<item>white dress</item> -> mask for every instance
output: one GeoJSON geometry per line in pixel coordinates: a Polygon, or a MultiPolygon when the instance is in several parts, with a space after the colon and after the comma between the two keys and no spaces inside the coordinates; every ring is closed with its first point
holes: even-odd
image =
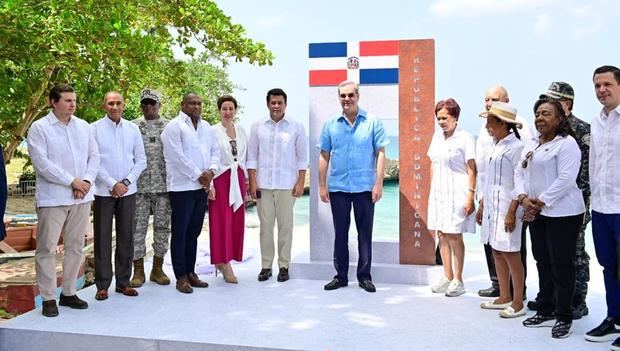
{"type": "Polygon", "coordinates": [[[456,130],[451,137],[445,139],[442,131],[435,132],[427,154],[431,160],[432,173],[431,186],[428,205],[428,215],[427,226],[429,230],[435,230],[447,233],[475,233],[475,213],[466,216],[464,209],[470,189],[469,180],[467,172],[467,160],[475,160],[475,145],[473,137],[468,133],[462,130],[456,130]]]}
{"type": "Polygon", "coordinates": [[[485,176],[481,191],[484,204],[481,232],[481,243],[490,244],[493,249],[504,252],[519,252],[521,247],[522,213],[522,207],[518,206],[516,214],[515,227],[512,232],[505,232],[504,220],[512,200],[516,200],[518,196],[515,189],[515,171],[520,165],[521,154],[524,144],[512,132],[491,147],[485,158],[485,176]]]}

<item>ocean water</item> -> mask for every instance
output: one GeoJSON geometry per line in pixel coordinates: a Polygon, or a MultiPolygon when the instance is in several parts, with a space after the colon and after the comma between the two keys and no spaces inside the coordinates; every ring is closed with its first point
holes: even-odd
{"type": "MultiPolygon", "coordinates": [[[[373,240],[398,240],[399,236],[399,189],[398,182],[387,182],[384,186],[384,193],[382,199],[376,204],[373,229],[373,240]]],[[[294,209],[294,221],[295,225],[304,225],[309,223],[309,195],[304,195],[295,202],[294,209]]],[[[254,207],[247,210],[248,216],[257,217],[256,208],[254,207]]],[[[351,237],[356,237],[356,230],[352,216],[352,221],[350,233],[351,237]]]]}

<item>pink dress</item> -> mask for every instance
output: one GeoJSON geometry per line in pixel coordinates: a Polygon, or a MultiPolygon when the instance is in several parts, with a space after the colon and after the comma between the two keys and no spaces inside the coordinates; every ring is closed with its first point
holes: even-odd
{"type": "Polygon", "coordinates": [[[227,135],[224,127],[219,123],[213,126],[220,149],[220,168],[216,174],[212,184],[215,190],[215,200],[208,200],[209,224],[211,259],[211,264],[229,263],[231,260],[242,261],[243,257],[243,247],[245,223],[245,214],[246,174],[245,163],[247,151],[247,137],[244,130],[239,126],[235,126],[236,132],[236,139],[231,139],[227,135]]]}

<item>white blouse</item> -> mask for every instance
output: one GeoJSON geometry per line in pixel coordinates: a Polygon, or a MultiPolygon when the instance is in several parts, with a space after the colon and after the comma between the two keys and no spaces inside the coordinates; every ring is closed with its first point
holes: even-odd
{"type": "Polygon", "coordinates": [[[226,134],[226,129],[220,122],[212,126],[215,132],[216,140],[220,150],[220,167],[214,176],[217,178],[230,169],[229,205],[232,206],[235,211],[244,204],[244,196],[241,192],[237,170],[239,166],[247,177],[246,161],[247,155],[247,136],[244,129],[238,125],[234,125],[236,137],[235,141],[237,152],[237,156],[233,156],[231,138],[226,134]]]}
{"type": "Polygon", "coordinates": [[[581,153],[577,143],[573,137],[569,136],[564,137],[557,135],[555,139],[544,144],[533,143],[526,146],[523,150],[521,158],[521,165],[517,166],[516,175],[517,183],[516,188],[517,194],[525,194],[529,197],[540,199],[545,205],[541,212],[542,215],[550,217],[560,217],[577,215],[585,212],[585,207],[581,191],[577,187],[576,180],[581,164],[581,153]]]}

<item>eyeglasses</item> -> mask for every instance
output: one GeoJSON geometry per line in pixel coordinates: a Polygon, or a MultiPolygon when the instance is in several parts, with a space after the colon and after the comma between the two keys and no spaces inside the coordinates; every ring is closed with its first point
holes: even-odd
{"type": "Polygon", "coordinates": [[[150,99],[146,99],[142,101],[141,102],[141,106],[148,106],[155,105],[158,103],[155,101],[150,99]]]}
{"type": "Polygon", "coordinates": [[[234,140],[230,140],[231,149],[234,160],[235,161],[237,161],[237,157],[238,153],[237,147],[236,140],[232,139],[234,140]]]}
{"type": "Polygon", "coordinates": [[[528,164],[528,161],[532,161],[531,160],[533,156],[533,151],[529,151],[526,155],[524,161],[522,163],[522,168],[527,168],[528,164]]]}
{"type": "Polygon", "coordinates": [[[345,99],[346,97],[350,98],[354,98],[355,96],[355,94],[354,93],[344,94],[345,93],[338,95],[341,97],[339,98],[345,99]]]}

